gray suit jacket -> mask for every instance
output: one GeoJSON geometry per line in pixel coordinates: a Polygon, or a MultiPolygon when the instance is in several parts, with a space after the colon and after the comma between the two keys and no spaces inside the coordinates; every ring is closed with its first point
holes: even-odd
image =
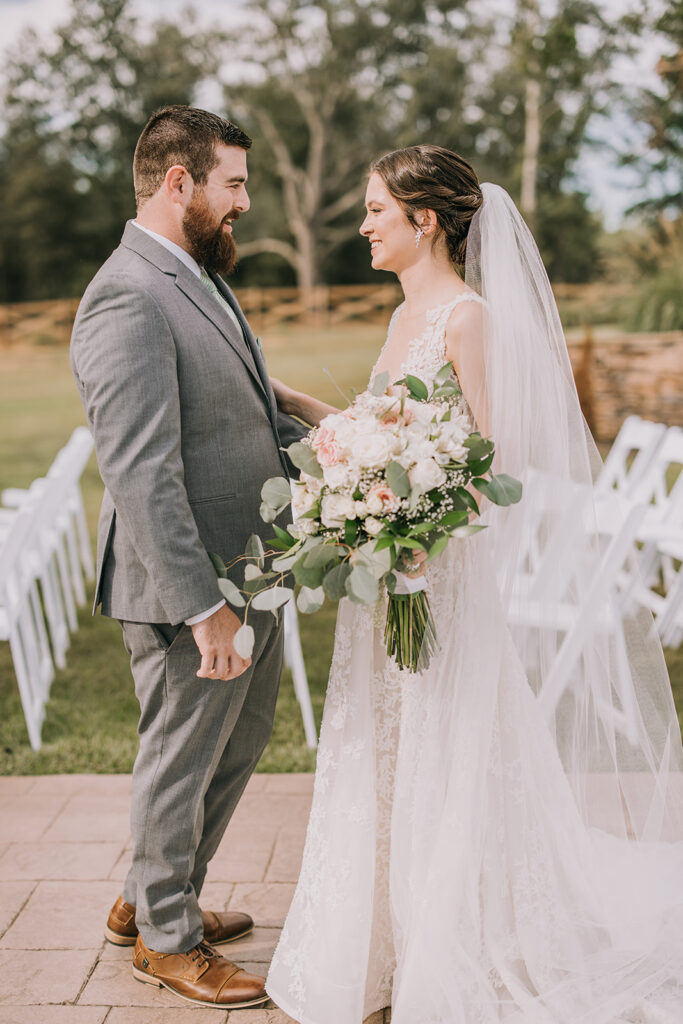
{"type": "Polygon", "coordinates": [[[260,489],[268,477],[288,474],[281,448],[306,433],[300,423],[278,413],[262,354],[231,290],[216,276],[216,284],[236,312],[246,337],[241,337],[229,315],[188,268],[154,239],[128,222],[121,243],[88,286],[78,310],[71,341],[71,364],[95,443],[98,462],[105,488],[98,531],[98,577],[95,607],[101,602],[103,614],[130,621],[178,623],[214,605],[221,597],[208,551],[217,552],[227,562],[241,553],[251,532],[266,538],[273,532],[259,517],[260,489]]]}

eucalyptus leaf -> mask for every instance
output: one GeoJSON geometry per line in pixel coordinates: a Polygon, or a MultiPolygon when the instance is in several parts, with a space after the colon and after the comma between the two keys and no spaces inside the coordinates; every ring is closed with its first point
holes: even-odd
{"type": "Polygon", "coordinates": [[[266,523],[273,523],[279,514],[279,510],[265,502],[261,502],[259,510],[259,514],[262,520],[266,523]]]}
{"type": "Polygon", "coordinates": [[[214,567],[217,571],[226,569],[225,564],[219,554],[212,552],[208,552],[211,561],[214,567]]]}
{"type": "Polygon", "coordinates": [[[385,477],[390,488],[399,497],[405,498],[409,496],[411,492],[410,482],[406,470],[398,462],[392,461],[386,466],[385,473],[385,477]]]}
{"type": "Polygon", "coordinates": [[[323,569],[319,567],[313,569],[304,567],[303,563],[304,559],[299,557],[293,565],[292,570],[296,583],[314,589],[320,586],[323,581],[323,569]]]}
{"type": "Polygon", "coordinates": [[[304,567],[307,569],[323,568],[333,562],[346,553],[345,548],[338,545],[333,545],[321,543],[305,555],[303,562],[304,567]]]}
{"type": "Polygon", "coordinates": [[[323,475],[322,469],[318,462],[314,452],[310,446],[301,442],[295,442],[287,448],[287,453],[291,461],[296,467],[314,478],[321,479],[323,475]]]}
{"type": "Polygon", "coordinates": [[[248,540],[245,549],[245,553],[248,557],[257,558],[260,563],[265,554],[263,544],[261,538],[256,534],[252,534],[248,540]]]}
{"type": "Polygon", "coordinates": [[[232,581],[226,578],[218,578],[218,586],[220,591],[229,603],[235,607],[244,607],[246,602],[239,589],[232,581]]]}
{"type": "Polygon", "coordinates": [[[300,547],[295,551],[291,550],[280,556],[272,560],[271,567],[279,573],[290,571],[296,562],[303,557],[300,547]]]}
{"type": "Polygon", "coordinates": [[[352,569],[345,582],[346,592],[351,599],[357,603],[365,605],[375,604],[379,597],[378,583],[375,577],[366,569],[362,566],[358,565],[352,569]]]}
{"type": "Polygon", "coordinates": [[[245,581],[252,580],[262,575],[262,572],[258,565],[253,563],[249,563],[245,566],[244,573],[244,577],[245,581]]]}
{"type": "Polygon", "coordinates": [[[266,480],[261,489],[261,497],[264,502],[275,508],[282,509],[291,503],[291,490],[289,481],[283,477],[274,477],[266,480]]]}
{"type": "Polygon", "coordinates": [[[265,589],[270,588],[274,579],[280,574],[273,571],[261,573],[258,576],[250,579],[245,578],[243,589],[246,594],[254,595],[265,589]]]}
{"type": "Polygon", "coordinates": [[[285,587],[272,587],[262,591],[255,596],[251,603],[253,608],[259,610],[267,610],[271,611],[282,606],[290,599],[293,594],[293,590],[285,587]]]}
{"type": "Polygon", "coordinates": [[[319,610],[323,605],[325,598],[324,590],[322,586],[314,589],[304,586],[302,586],[297,596],[296,603],[299,610],[304,614],[311,614],[319,610]]]}
{"type": "Polygon", "coordinates": [[[505,507],[519,502],[522,495],[522,486],[521,482],[506,474],[499,474],[490,478],[489,480],[478,478],[472,481],[475,487],[494,504],[505,507]]]}
{"type": "Polygon", "coordinates": [[[242,659],[250,658],[254,647],[255,636],[253,628],[247,624],[243,624],[236,632],[233,643],[236,652],[242,659]]]}
{"type": "Polygon", "coordinates": [[[352,557],[354,565],[362,566],[369,571],[374,578],[380,579],[391,569],[393,562],[392,551],[390,547],[382,547],[378,549],[378,542],[370,540],[358,548],[352,557]]]}
{"type": "Polygon", "coordinates": [[[371,387],[368,389],[373,396],[378,397],[384,394],[390,383],[390,376],[388,372],[384,371],[376,376],[371,387]]]}
{"type": "Polygon", "coordinates": [[[325,594],[333,601],[338,601],[346,595],[345,583],[352,570],[352,567],[347,560],[336,566],[326,573],[322,582],[325,594]]]}

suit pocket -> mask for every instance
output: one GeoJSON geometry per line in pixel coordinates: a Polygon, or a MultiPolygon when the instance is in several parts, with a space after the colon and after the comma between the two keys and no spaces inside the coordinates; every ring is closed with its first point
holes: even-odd
{"type": "Polygon", "coordinates": [[[238,495],[234,493],[228,493],[214,496],[195,498],[190,498],[189,503],[191,507],[201,506],[226,501],[233,501],[237,499],[238,495]]]}
{"type": "Polygon", "coordinates": [[[176,641],[183,629],[189,628],[182,623],[178,625],[173,625],[166,623],[150,623],[149,627],[154,636],[156,643],[163,651],[167,652],[176,641]]]}

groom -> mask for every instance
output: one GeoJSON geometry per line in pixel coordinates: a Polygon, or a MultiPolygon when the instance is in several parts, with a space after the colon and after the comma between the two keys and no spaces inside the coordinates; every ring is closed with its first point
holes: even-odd
{"type": "Polygon", "coordinates": [[[121,895],[109,914],[105,937],[118,945],[134,945],[134,977],[198,1003],[232,1009],[265,1002],[264,979],[246,973],[212,948],[249,932],[254,924],[248,914],[200,911],[198,901],[207,867],[271,733],[281,666],[282,628],[270,612],[253,613],[256,641],[251,659],[239,657],[232,641],[241,621],[221,598],[209,552],[217,552],[226,563],[243,552],[249,534],[269,531],[258,515],[262,482],[288,472],[280,449],[302,435],[303,427],[278,412],[261,352],[232,292],[218,275],[230,273],[236,261],[233,226],[250,205],[246,189],[248,137],[237,126],[207,111],[174,105],[154,113],[138,139],[133,166],[138,216],[126,225],[122,241],[86,289],[74,326],[71,351],[72,367],[94,439],[105,490],[99,524],[97,605],[121,622],[140,707],[139,744],[132,785],[132,865],[121,895]]]}

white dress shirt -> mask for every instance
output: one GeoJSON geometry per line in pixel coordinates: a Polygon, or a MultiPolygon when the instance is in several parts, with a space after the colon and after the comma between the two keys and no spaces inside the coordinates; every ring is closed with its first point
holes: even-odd
{"type": "MultiPolygon", "coordinates": [[[[140,230],[146,233],[173,254],[183,263],[200,279],[202,270],[192,256],[184,249],[169,239],[143,226],[134,220],[132,223],[140,230]]],[[[212,607],[185,620],[186,625],[191,626],[207,619],[227,602],[221,600],[212,607]]],[[[229,310],[236,325],[242,334],[241,326],[233,310],[229,310]]]]}

